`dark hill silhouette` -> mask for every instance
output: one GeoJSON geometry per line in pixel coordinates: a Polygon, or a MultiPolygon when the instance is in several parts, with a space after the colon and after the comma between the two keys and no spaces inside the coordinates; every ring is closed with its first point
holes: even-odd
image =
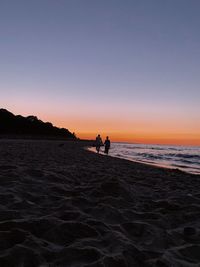
{"type": "Polygon", "coordinates": [[[35,116],[32,116],[24,117],[20,115],[15,115],[5,109],[0,109],[0,135],[24,135],[34,137],[46,137],[61,138],[76,139],[75,134],[72,134],[68,129],[55,127],[49,122],[44,122],[40,120],[35,116]]]}

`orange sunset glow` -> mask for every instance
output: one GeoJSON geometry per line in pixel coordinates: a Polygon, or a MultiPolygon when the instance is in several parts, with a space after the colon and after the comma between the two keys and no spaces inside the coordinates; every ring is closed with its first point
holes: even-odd
{"type": "Polygon", "coordinates": [[[34,114],[33,110],[38,110],[35,114],[37,117],[45,121],[49,121],[59,127],[68,128],[71,132],[75,132],[76,136],[82,139],[94,139],[98,133],[104,138],[108,135],[112,141],[119,142],[163,144],[186,145],[200,145],[200,124],[197,123],[199,114],[198,114],[197,110],[195,114],[190,115],[191,112],[189,108],[183,109],[172,103],[170,109],[167,109],[167,104],[165,104],[153,107],[151,105],[137,104],[133,106],[127,101],[122,110],[118,110],[118,103],[113,103],[112,107],[106,102],[104,106],[97,104],[92,99],[90,107],[79,101],[78,104],[73,102],[66,105],[68,109],[65,109],[65,104],[63,100],[59,99],[55,99],[54,104],[48,100],[44,104],[44,105],[40,107],[38,102],[26,103],[17,102],[14,109],[10,104],[9,109],[16,114],[22,114],[26,116],[34,114]]]}
{"type": "MultiPolygon", "coordinates": [[[[161,135],[163,134],[156,134],[152,135],[144,134],[139,134],[121,133],[109,132],[111,133],[101,133],[102,137],[104,138],[108,135],[109,135],[113,142],[127,142],[132,143],[153,144],[159,144],[180,145],[195,145],[199,146],[200,144],[199,136],[195,134],[177,134],[177,137],[172,136],[172,134],[168,133],[161,135]]],[[[93,140],[95,135],[95,133],[77,133],[77,136],[83,139],[89,139],[93,140]]]]}
{"type": "Polygon", "coordinates": [[[188,130],[190,126],[190,131],[188,131],[184,122],[178,124],[176,121],[166,121],[162,122],[148,121],[141,122],[128,121],[124,121],[121,119],[103,121],[99,120],[84,120],[84,118],[79,119],[75,119],[63,121],[59,120],[61,119],[52,118],[56,125],[63,127],[70,125],[70,130],[76,129],[75,133],[79,138],[84,139],[89,139],[93,140],[98,133],[104,138],[108,135],[112,141],[117,142],[143,143],[152,144],[162,144],[185,145],[200,145],[200,134],[197,133],[200,132],[199,125],[194,126],[188,125],[188,130]]]}
{"type": "Polygon", "coordinates": [[[20,103],[13,109],[10,105],[10,110],[16,114],[22,114],[26,116],[33,114],[33,110],[37,109],[38,111],[35,115],[42,120],[51,122],[58,127],[68,128],[71,132],[75,132],[77,137],[85,139],[94,139],[98,133],[104,138],[108,135],[112,141],[121,142],[163,144],[186,145],[200,145],[200,125],[197,123],[198,119],[198,112],[190,118],[188,114],[190,110],[177,110],[176,105],[172,105],[170,111],[166,108],[156,107],[155,109],[150,106],[143,107],[142,109],[137,105],[133,107],[127,104],[121,112],[116,105],[112,105],[113,113],[109,105],[104,105],[104,109],[101,109],[101,106],[96,106],[96,113],[92,111],[95,109],[93,105],[90,107],[79,103],[78,109],[74,109],[75,104],[73,102],[67,106],[70,111],[64,110],[64,104],[61,100],[61,106],[59,107],[54,106],[50,109],[47,101],[42,108],[38,106],[38,103],[25,103],[27,109],[24,109],[20,103]]]}

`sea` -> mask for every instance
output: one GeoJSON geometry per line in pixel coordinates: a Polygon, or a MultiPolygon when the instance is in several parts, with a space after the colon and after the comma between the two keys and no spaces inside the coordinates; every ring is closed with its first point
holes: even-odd
{"type": "MultiPolygon", "coordinates": [[[[137,144],[123,143],[112,143],[109,153],[110,156],[126,159],[132,161],[169,168],[179,169],[186,172],[196,174],[200,174],[200,146],[186,146],[164,145],[137,144]]],[[[101,150],[103,154],[103,146],[101,150]]],[[[92,150],[94,151],[94,147],[92,150]]]]}

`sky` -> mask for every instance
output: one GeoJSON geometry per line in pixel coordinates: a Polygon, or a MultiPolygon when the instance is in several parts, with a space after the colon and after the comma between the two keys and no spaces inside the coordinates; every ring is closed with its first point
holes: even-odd
{"type": "Polygon", "coordinates": [[[99,133],[104,139],[108,134],[112,141],[191,145],[200,145],[200,15],[200,0],[43,0],[0,0],[0,107],[7,109],[15,114],[27,115],[35,115],[44,121],[49,121],[57,126],[67,128],[81,138],[94,138],[99,133]]]}

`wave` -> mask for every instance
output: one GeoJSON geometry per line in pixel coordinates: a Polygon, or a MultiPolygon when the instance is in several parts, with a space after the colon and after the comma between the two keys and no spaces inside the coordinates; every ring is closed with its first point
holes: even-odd
{"type": "Polygon", "coordinates": [[[176,157],[180,157],[188,159],[192,158],[190,159],[199,159],[200,161],[200,155],[196,155],[184,154],[176,154],[176,157]]]}
{"type": "Polygon", "coordinates": [[[175,167],[186,168],[191,168],[189,166],[177,164],[173,164],[171,165],[175,167]]]}
{"type": "Polygon", "coordinates": [[[200,168],[193,166],[191,166],[193,167],[179,164],[172,164],[172,166],[183,168],[188,168],[198,170],[200,171],[200,168]]]}
{"type": "Polygon", "coordinates": [[[119,155],[123,155],[136,157],[140,157],[153,159],[164,160],[181,160],[182,162],[189,163],[193,163],[200,164],[200,162],[197,161],[200,160],[200,156],[196,155],[182,154],[174,154],[170,153],[164,154],[165,153],[161,154],[141,153],[133,152],[125,150],[120,152],[122,153],[121,154],[117,153],[119,157],[119,155]],[[195,163],[194,160],[197,160],[195,163]]]}
{"type": "Polygon", "coordinates": [[[176,147],[178,146],[154,145],[156,146],[150,145],[145,145],[123,144],[115,143],[112,147],[110,154],[114,156],[140,162],[167,167],[172,168],[174,167],[182,169],[187,169],[188,172],[200,173],[200,147],[188,147],[184,146],[176,147]]]}

